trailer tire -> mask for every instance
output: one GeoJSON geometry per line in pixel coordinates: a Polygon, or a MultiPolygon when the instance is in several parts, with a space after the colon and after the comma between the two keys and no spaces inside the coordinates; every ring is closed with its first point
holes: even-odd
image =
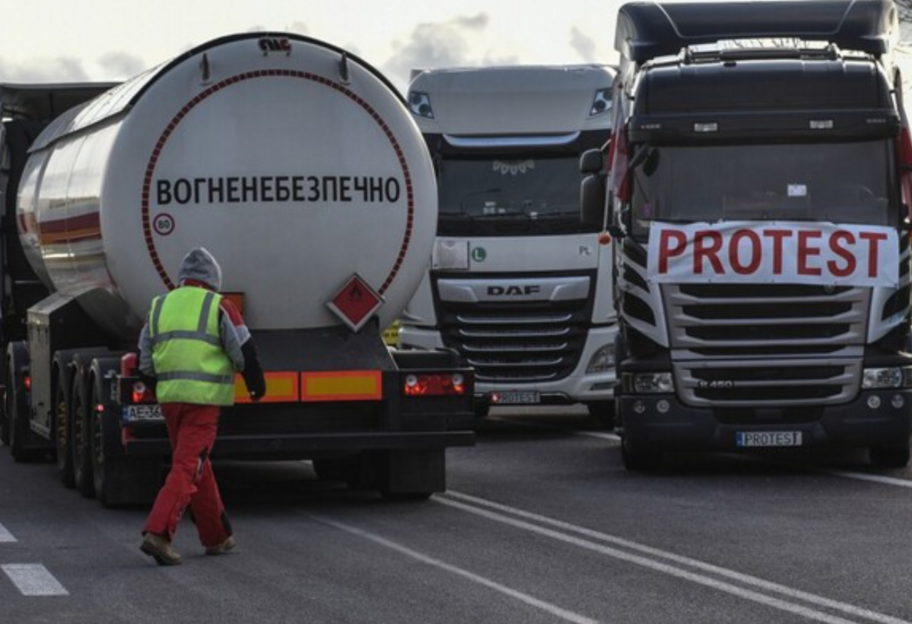
{"type": "Polygon", "coordinates": [[[90,442],[91,436],[87,390],[87,385],[82,369],[76,375],[73,385],[72,426],[70,440],[74,471],[74,484],[77,491],[84,497],[89,498],[95,496],[90,442]]]}
{"type": "Polygon", "coordinates": [[[12,363],[7,361],[7,372],[8,370],[5,404],[9,427],[9,446],[12,457],[18,463],[33,461],[40,455],[34,450],[27,449],[27,443],[29,431],[28,410],[24,395],[25,389],[21,380],[15,378],[12,363]]]}
{"type": "Polygon", "coordinates": [[[910,458],[910,447],[907,445],[903,447],[871,447],[869,450],[869,458],[872,465],[877,468],[892,469],[904,468],[909,464],[910,458]]]}
{"type": "Polygon", "coordinates": [[[67,385],[65,377],[58,372],[56,384],[55,411],[56,415],[54,429],[57,470],[63,485],[68,488],[75,488],[74,469],[72,447],[70,439],[73,425],[73,420],[71,399],[72,389],[67,385]]]}

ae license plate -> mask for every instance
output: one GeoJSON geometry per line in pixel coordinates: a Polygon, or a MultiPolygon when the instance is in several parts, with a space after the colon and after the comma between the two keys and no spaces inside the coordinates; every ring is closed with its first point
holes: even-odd
{"type": "Polygon", "coordinates": [[[164,419],[162,413],[160,404],[154,404],[152,405],[132,405],[124,407],[123,418],[124,422],[155,421],[164,419]]]}
{"type": "Polygon", "coordinates": [[[540,393],[537,391],[506,391],[502,392],[492,393],[491,398],[492,404],[536,404],[540,403],[540,393]]]}
{"type": "Polygon", "coordinates": [[[736,435],[736,445],[739,447],[793,447],[802,445],[802,431],[769,431],[767,432],[738,432],[736,435]]]}

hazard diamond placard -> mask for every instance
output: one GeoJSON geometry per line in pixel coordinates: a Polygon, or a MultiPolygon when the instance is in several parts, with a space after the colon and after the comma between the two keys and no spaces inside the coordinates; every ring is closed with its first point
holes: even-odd
{"type": "Polygon", "coordinates": [[[355,332],[359,331],[362,326],[368,321],[373,313],[383,305],[384,299],[369,286],[356,272],[326,305],[355,332]]]}

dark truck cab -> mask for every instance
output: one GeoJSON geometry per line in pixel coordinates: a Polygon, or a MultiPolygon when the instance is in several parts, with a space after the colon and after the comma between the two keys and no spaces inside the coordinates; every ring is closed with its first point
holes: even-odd
{"type": "Polygon", "coordinates": [[[665,451],[743,450],[824,445],[868,448],[874,465],[896,468],[908,464],[912,423],[912,356],[910,352],[909,177],[912,149],[902,111],[900,78],[890,62],[890,42],[896,27],[895,6],[884,0],[764,2],[760,3],[632,3],[620,9],[616,45],[622,56],[620,88],[615,92],[616,133],[606,164],[600,153],[584,156],[584,213],[598,220],[607,194],[609,230],[619,239],[615,300],[619,316],[617,419],[625,465],[631,470],[654,467],[665,451]]]}

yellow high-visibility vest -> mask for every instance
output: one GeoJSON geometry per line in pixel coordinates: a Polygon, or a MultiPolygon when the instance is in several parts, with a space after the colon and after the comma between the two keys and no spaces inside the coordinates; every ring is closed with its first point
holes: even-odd
{"type": "Polygon", "coordinates": [[[153,362],[157,378],[156,395],[160,403],[174,402],[213,405],[232,405],[234,401],[234,366],[222,347],[219,331],[219,307],[221,295],[199,287],[185,286],[153,300],[149,318],[149,334],[153,344],[153,362]]]}

